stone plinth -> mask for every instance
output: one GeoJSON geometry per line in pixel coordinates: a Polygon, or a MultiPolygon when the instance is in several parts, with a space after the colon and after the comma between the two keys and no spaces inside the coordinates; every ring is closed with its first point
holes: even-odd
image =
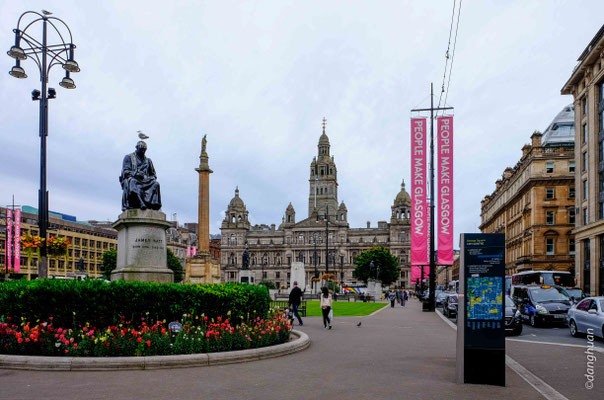
{"type": "Polygon", "coordinates": [[[185,282],[188,283],[211,284],[220,283],[220,265],[219,260],[213,259],[208,251],[200,251],[195,256],[187,259],[185,273],[185,282]]]}
{"type": "Polygon", "coordinates": [[[381,281],[377,280],[370,279],[367,284],[367,292],[372,296],[376,298],[380,298],[382,294],[382,285],[381,281]]]}
{"type": "Polygon", "coordinates": [[[291,265],[290,273],[289,290],[291,291],[294,281],[297,281],[298,285],[302,291],[306,291],[305,273],[304,262],[292,262],[291,265]]]}
{"type": "Polygon", "coordinates": [[[164,283],[173,283],[173,273],[167,266],[166,239],[165,230],[171,226],[166,220],[165,214],[160,211],[135,209],[130,209],[123,212],[113,226],[118,232],[117,266],[111,275],[111,280],[142,281],[164,283]]]}
{"type": "Polygon", "coordinates": [[[248,269],[249,270],[240,270],[239,275],[239,282],[242,283],[246,283],[255,284],[254,277],[252,271],[248,269]]]}

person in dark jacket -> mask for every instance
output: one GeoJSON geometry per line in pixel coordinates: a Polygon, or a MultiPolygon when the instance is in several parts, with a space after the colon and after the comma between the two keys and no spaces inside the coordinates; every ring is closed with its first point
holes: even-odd
{"type": "Polygon", "coordinates": [[[301,327],[303,322],[299,314],[298,309],[300,305],[303,294],[302,290],[297,286],[297,281],[293,281],[293,287],[289,295],[289,306],[291,306],[294,315],[298,320],[301,327]]]}

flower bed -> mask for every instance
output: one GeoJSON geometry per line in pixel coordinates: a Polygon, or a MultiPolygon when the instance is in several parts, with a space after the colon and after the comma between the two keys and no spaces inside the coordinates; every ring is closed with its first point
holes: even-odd
{"type": "Polygon", "coordinates": [[[166,321],[155,321],[142,319],[138,324],[121,317],[121,323],[100,329],[87,324],[73,328],[55,327],[52,320],[31,322],[24,319],[18,321],[8,320],[0,323],[0,354],[83,357],[134,356],[188,354],[240,350],[275,345],[289,341],[291,327],[283,314],[270,312],[266,319],[257,318],[235,326],[227,319],[219,317],[215,319],[204,316],[183,315],[182,328],[179,332],[171,331],[166,325],[166,321]]]}

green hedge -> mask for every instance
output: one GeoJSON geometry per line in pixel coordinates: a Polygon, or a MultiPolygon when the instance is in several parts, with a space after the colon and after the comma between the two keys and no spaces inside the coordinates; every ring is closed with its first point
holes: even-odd
{"type": "Polygon", "coordinates": [[[54,326],[72,327],[89,323],[94,326],[103,327],[116,323],[123,316],[126,320],[139,321],[143,318],[169,322],[182,319],[183,314],[205,315],[211,318],[220,316],[224,318],[228,316],[234,324],[253,316],[265,317],[269,311],[270,297],[267,290],[264,286],[231,283],[211,285],[188,285],[117,281],[109,283],[99,280],[37,280],[31,281],[21,280],[0,282],[0,320],[25,318],[30,321],[47,320],[52,317],[54,326]]]}

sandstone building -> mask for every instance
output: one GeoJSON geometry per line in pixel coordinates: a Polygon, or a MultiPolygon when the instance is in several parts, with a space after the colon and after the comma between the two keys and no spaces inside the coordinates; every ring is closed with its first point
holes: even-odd
{"type": "Polygon", "coordinates": [[[396,285],[410,287],[409,253],[410,249],[410,196],[405,190],[404,182],[392,205],[390,221],[379,221],[376,227],[371,227],[369,221],[366,228],[349,228],[346,204],[338,200],[337,168],[330,147],[323,123],[323,132],[319,139],[317,156],[310,163],[309,178],[308,214],[306,218],[296,221],[296,212],[291,202],[287,207],[281,224],[250,226],[249,213],[237,187],[234,198],[229,203],[221,229],[221,282],[238,282],[242,261],[242,253],[247,243],[250,255],[250,268],[254,275],[254,281],[269,280],[284,288],[288,287],[291,262],[304,262],[307,285],[314,275],[315,265],[320,273],[325,273],[327,256],[329,259],[329,272],[335,274],[337,280],[348,285],[361,284],[353,278],[354,260],[359,253],[376,246],[385,246],[398,260],[402,271],[396,285]],[[327,234],[325,217],[328,212],[327,234]],[[326,251],[326,240],[328,240],[328,251],[326,251]]]}
{"type": "Polygon", "coordinates": [[[577,224],[574,232],[577,243],[577,249],[575,257],[577,280],[585,292],[592,295],[604,295],[604,25],[598,32],[578,58],[578,63],[560,93],[573,95],[575,111],[575,162],[578,169],[575,176],[575,184],[577,188],[577,224]]]}
{"type": "MultiPolygon", "coordinates": [[[[64,257],[55,258],[49,257],[48,262],[48,277],[72,277],[78,275],[87,275],[91,278],[99,277],[102,273],[102,253],[108,250],[117,249],[117,232],[110,228],[95,226],[88,222],[76,221],[75,217],[51,212],[49,218],[48,236],[67,238],[71,244],[69,251],[69,260],[66,264],[64,257]],[[83,262],[83,271],[77,270],[77,263],[81,258],[83,262]]],[[[21,235],[30,234],[35,235],[39,234],[37,209],[23,205],[21,217],[21,235]]],[[[21,254],[21,266],[20,273],[11,273],[10,278],[15,279],[25,278],[34,279],[38,277],[37,265],[38,257],[34,254],[30,265],[27,258],[22,249],[21,254]]],[[[6,232],[6,208],[0,208],[0,217],[2,221],[0,232],[0,274],[5,272],[6,232]]]]}
{"type": "Polygon", "coordinates": [[[532,143],[522,147],[522,156],[514,167],[505,169],[501,179],[496,181],[496,189],[492,194],[485,196],[481,203],[481,221],[480,230],[484,233],[504,233],[506,250],[505,258],[507,275],[527,270],[541,270],[574,271],[575,239],[572,231],[575,225],[575,195],[574,116],[573,105],[568,105],[558,114],[543,134],[536,132],[531,136],[532,143]]]}

